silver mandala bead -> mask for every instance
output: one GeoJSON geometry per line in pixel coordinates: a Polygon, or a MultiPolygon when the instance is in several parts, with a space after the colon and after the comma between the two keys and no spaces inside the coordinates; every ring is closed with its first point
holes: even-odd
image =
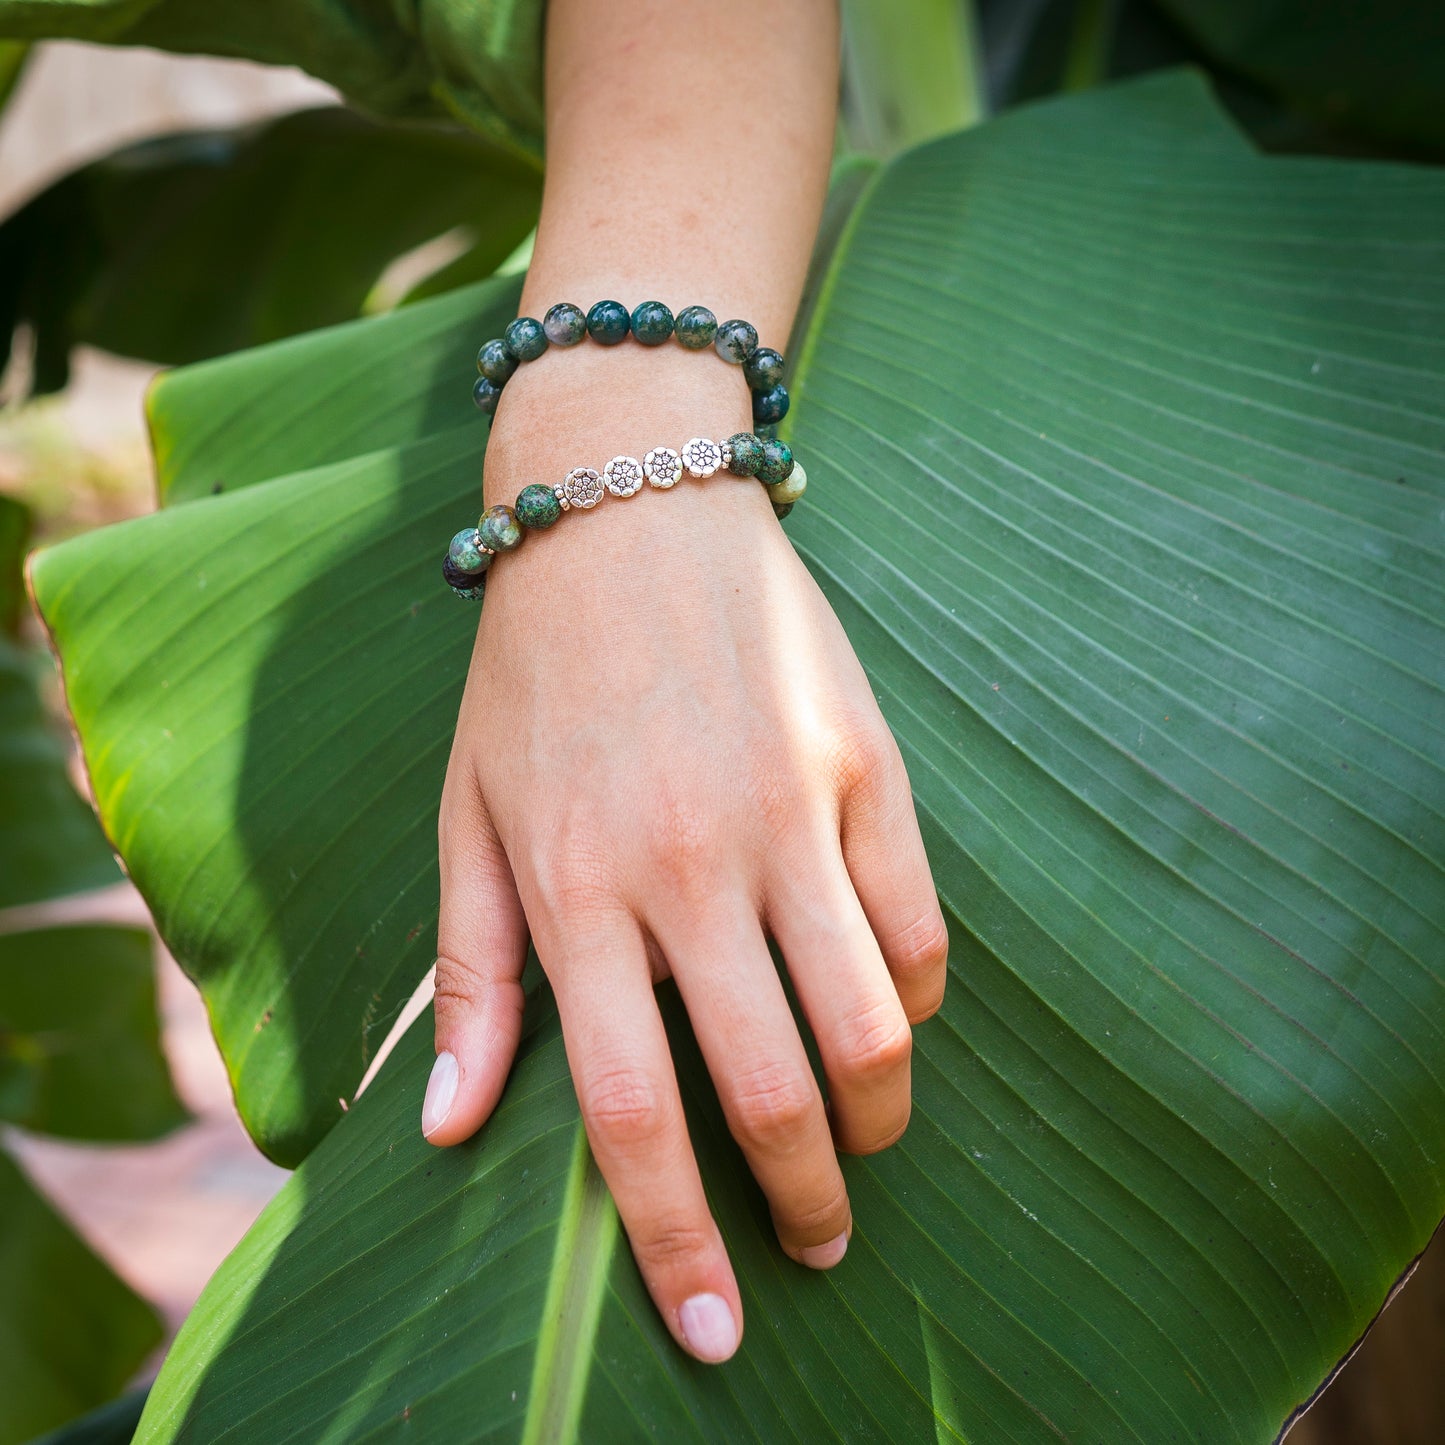
{"type": "Polygon", "coordinates": [[[688,474],[695,478],[701,479],[713,476],[722,464],[722,450],[716,442],[703,438],[693,438],[686,443],[681,452],[681,459],[688,474]]]}
{"type": "Polygon", "coordinates": [[[620,497],[630,497],[640,490],[644,482],[644,473],[642,464],[635,458],[628,456],[616,456],[605,466],[603,475],[607,489],[614,495],[620,497]]]}
{"type": "Polygon", "coordinates": [[[660,447],[649,451],[644,459],[643,469],[647,479],[652,486],[662,489],[671,488],[681,479],[683,469],[681,458],[677,452],[668,447],[660,447]]]}
{"type": "Polygon", "coordinates": [[[560,499],[564,507],[593,508],[605,494],[602,477],[594,468],[580,467],[570,470],[560,487],[560,499]]]}

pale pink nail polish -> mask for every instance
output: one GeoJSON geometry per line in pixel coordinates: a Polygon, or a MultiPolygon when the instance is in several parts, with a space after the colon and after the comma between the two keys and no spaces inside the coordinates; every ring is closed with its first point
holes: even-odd
{"type": "Polygon", "coordinates": [[[828,1269],[837,1264],[845,1255],[848,1243],[848,1235],[844,1232],[825,1244],[802,1248],[799,1252],[800,1262],[813,1269],[828,1269]]]}
{"type": "Polygon", "coordinates": [[[718,1363],[730,1358],[737,1348],[739,1339],[737,1327],[731,1310],[726,1301],[716,1294],[702,1293],[685,1300],[679,1311],[680,1327],[690,1349],[703,1361],[718,1363]]]}
{"type": "Polygon", "coordinates": [[[444,1050],[436,1058],[428,1083],[422,1111],[422,1128],[424,1136],[429,1136],[444,1124],[452,1108],[456,1096],[459,1078],[458,1064],[453,1054],[444,1050]]]}

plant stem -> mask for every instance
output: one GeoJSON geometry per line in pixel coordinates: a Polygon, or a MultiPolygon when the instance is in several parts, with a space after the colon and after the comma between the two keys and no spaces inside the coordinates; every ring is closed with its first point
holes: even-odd
{"type": "Polygon", "coordinates": [[[1091,88],[1101,83],[1107,74],[1107,65],[1118,14],[1118,0],[1078,0],[1061,82],[1063,92],[1075,92],[1091,88]]]}

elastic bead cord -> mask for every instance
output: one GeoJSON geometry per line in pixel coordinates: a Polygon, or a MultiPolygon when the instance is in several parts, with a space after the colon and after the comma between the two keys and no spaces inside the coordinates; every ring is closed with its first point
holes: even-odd
{"type": "Polygon", "coordinates": [[[752,396],[753,420],[760,428],[778,424],[789,411],[790,398],[782,379],[786,364],[780,351],[760,346],[756,328],[739,318],[720,323],[707,307],[690,305],[676,315],[660,301],[645,301],[631,311],[616,300],[603,300],[585,311],[570,302],[552,305],[541,322],[523,316],[508,324],[503,336],[484,343],[477,356],[479,378],[473,389],[474,404],[488,416],[494,413],[505,385],[521,363],[539,358],[551,346],[570,348],[588,337],[603,346],[616,346],[631,336],[644,346],[657,347],[674,338],[685,349],[699,351],[712,347],[723,360],[741,366],[752,396]]]}
{"type": "Polygon", "coordinates": [[[786,443],[741,432],[721,442],[695,437],[679,449],[657,446],[640,459],[625,455],[612,458],[600,472],[590,467],[572,468],[555,488],[534,482],[521,490],[513,506],[499,505],[487,508],[475,527],[466,528],[454,535],[442,564],[443,580],[460,596],[474,600],[483,596],[487,574],[496,556],[519,547],[529,532],[544,530],[556,524],[564,511],[593,509],[609,495],[624,498],[636,495],[645,486],[668,491],[686,477],[703,480],[723,470],[739,477],[754,477],[766,488],[778,519],[787,516],[806,488],[806,476],[786,443]]]}

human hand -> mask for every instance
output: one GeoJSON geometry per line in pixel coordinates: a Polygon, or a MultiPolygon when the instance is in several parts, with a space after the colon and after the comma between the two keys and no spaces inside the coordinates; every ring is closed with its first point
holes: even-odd
{"type": "MultiPolygon", "coordinates": [[[[799,1263],[826,1269],[844,1256],[852,1217],[835,1150],[868,1154],[896,1141],[909,1120],[911,1029],[941,1003],[948,945],[900,756],[840,624],[776,521],[758,483],[721,474],[569,516],[493,566],[460,715],[440,815],[442,896],[436,998],[436,1064],[422,1120],[431,1143],[452,1145],[474,1134],[496,1105],[519,1039],[528,929],[555,993],[585,1128],[651,1294],[673,1334],[700,1360],[722,1361],[736,1350],[742,1326],[738,1289],[693,1158],[653,982],[674,977],[733,1133],[768,1199],[781,1247],[799,1263]],[[825,1066],[826,1110],[765,942],[776,939],[825,1066]]],[[[604,409],[580,352],[509,391],[488,449],[488,501],[510,500],[524,484],[623,451],[742,429],[735,369],[669,367],[659,395],[659,357],[643,356],[635,384],[622,354],[612,356],[604,409]],[[700,426],[699,415],[733,418],[735,425],[700,426]],[[606,427],[620,445],[596,450],[606,427]]]]}

